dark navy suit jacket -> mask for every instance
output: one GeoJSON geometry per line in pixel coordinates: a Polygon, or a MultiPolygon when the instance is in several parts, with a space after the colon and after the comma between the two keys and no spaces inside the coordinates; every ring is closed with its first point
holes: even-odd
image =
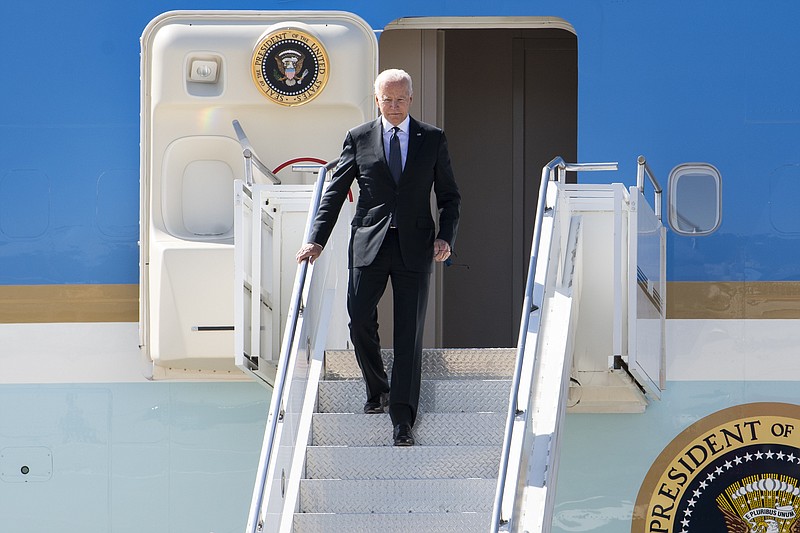
{"type": "Polygon", "coordinates": [[[339,162],[333,173],[332,179],[322,199],[312,230],[310,241],[325,246],[353,181],[358,180],[359,195],[355,213],[352,223],[349,256],[350,267],[363,267],[372,264],[390,225],[396,226],[403,260],[407,269],[420,272],[430,272],[432,268],[434,238],[442,239],[454,247],[457,231],[460,208],[460,195],[454,178],[444,132],[436,127],[410,119],[408,148],[406,162],[398,185],[391,176],[383,146],[381,118],[364,124],[349,131],[346,136],[339,162]],[[439,229],[437,233],[431,207],[430,197],[431,189],[435,192],[438,214],[439,229]]]}

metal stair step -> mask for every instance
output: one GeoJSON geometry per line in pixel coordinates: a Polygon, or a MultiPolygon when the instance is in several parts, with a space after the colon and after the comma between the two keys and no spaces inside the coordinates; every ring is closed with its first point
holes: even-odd
{"type": "MultiPolygon", "coordinates": [[[[414,434],[417,445],[426,446],[467,445],[498,446],[502,444],[506,413],[420,413],[414,427],[414,434]]],[[[388,414],[373,415],[332,413],[314,413],[312,420],[312,445],[319,446],[392,446],[392,425],[388,414]]]]}
{"type": "Polygon", "coordinates": [[[490,512],[496,485],[496,479],[435,479],[413,480],[351,480],[307,479],[301,481],[299,508],[302,513],[432,513],[490,512]]]}
{"type": "MultiPolygon", "coordinates": [[[[423,380],[421,384],[419,412],[503,412],[507,410],[511,380],[423,380]]],[[[325,413],[362,413],[365,400],[365,388],[362,380],[334,380],[332,381],[320,381],[319,386],[317,411],[325,413]]]]}
{"type": "Polygon", "coordinates": [[[474,478],[495,479],[498,472],[500,453],[500,446],[460,446],[364,447],[309,446],[306,455],[306,478],[311,479],[439,479],[474,478]]]}
{"type": "MultiPolygon", "coordinates": [[[[422,379],[461,379],[465,378],[486,379],[510,379],[513,374],[516,352],[516,348],[475,348],[471,349],[423,349],[422,366],[422,379]]],[[[361,375],[353,350],[328,350],[325,355],[325,379],[359,379],[361,375]]],[[[385,369],[390,372],[393,360],[393,349],[382,350],[385,369]]]]}
{"type": "Polygon", "coordinates": [[[456,533],[483,532],[488,529],[491,518],[491,513],[439,513],[365,514],[328,514],[296,513],[293,520],[294,531],[305,533],[327,533],[336,532],[359,533],[398,533],[419,532],[423,531],[427,533],[456,533]]]}
{"type": "MultiPolygon", "coordinates": [[[[313,415],[311,444],[306,448],[305,479],[300,481],[299,510],[293,517],[294,530],[306,533],[340,531],[355,532],[483,532],[488,526],[496,482],[512,372],[516,349],[460,349],[456,350],[424,350],[419,414],[414,430],[416,445],[412,447],[392,447],[392,426],[388,414],[364,415],[365,388],[353,351],[326,351],[326,378],[319,382],[317,410],[313,415]]],[[[385,368],[391,369],[393,350],[383,350],[385,368]]]]}

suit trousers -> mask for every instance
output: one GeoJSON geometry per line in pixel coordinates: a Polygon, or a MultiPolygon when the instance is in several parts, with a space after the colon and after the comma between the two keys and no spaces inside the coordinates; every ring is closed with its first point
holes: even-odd
{"type": "Polygon", "coordinates": [[[377,401],[382,393],[390,391],[389,412],[393,425],[406,423],[414,426],[419,402],[423,335],[430,279],[430,273],[407,270],[403,261],[396,229],[390,228],[387,232],[376,258],[369,266],[350,269],[348,288],[348,311],[350,318],[350,335],[355,349],[356,357],[366,384],[367,401],[377,401]],[[394,321],[394,360],[389,384],[381,355],[377,307],[390,277],[392,282],[394,321]]]}

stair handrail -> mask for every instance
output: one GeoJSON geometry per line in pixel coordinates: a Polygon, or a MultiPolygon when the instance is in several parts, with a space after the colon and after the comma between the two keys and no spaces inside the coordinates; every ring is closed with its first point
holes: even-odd
{"type": "MultiPolygon", "coordinates": [[[[309,260],[304,260],[299,264],[296,272],[280,354],[273,389],[273,393],[275,412],[271,408],[264,440],[264,458],[261,469],[257,472],[254,493],[259,494],[251,507],[246,529],[246,533],[257,533],[263,529],[263,524],[259,523],[259,514],[264,502],[264,495],[267,482],[267,477],[272,461],[277,425],[283,411],[282,401],[289,369],[297,355],[297,351],[292,349],[297,331],[297,325],[303,309],[302,299],[310,267],[309,260]]],[[[312,230],[313,222],[319,208],[327,174],[339,161],[335,160],[320,167],[319,174],[315,184],[304,232],[304,242],[308,242],[312,230]]]]}
{"type": "Polygon", "coordinates": [[[233,119],[232,124],[242,149],[242,153],[245,161],[245,182],[248,186],[252,187],[254,183],[253,172],[252,167],[254,166],[265,176],[277,185],[281,185],[281,180],[267,167],[262,162],[256,154],[239,121],[233,119]]]}
{"type": "Polygon", "coordinates": [[[543,167],[540,184],[532,243],[519,332],[514,371],[511,388],[509,405],[506,423],[490,529],[490,533],[497,533],[500,527],[510,522],[510,514],[505,520],[502,515],[502,508],[508,471],[514,422],[516,417],[525,413],[525,409],[519,409],[519,400],[518,396],[521,382],[523,365],[531,314],[541,308],[543,293],[538,302],[534,301],[534,283],[541,239],[548,184],[550,180],[566,183],[566,171],[605,171],[618,169],[618,162],[598,163],[566,163],[562,157],[557,156],[543,167]]]}
{"type": "Polygon", "coordinates": [[[662,188],[646,160],[645,156],[641,155],[637,157],[637,187],[642,194],[644,193],[644,177],[647,176],[652,185],[654,190],[654,213],[660,222],[662,219],[662,209],[661,202],[662,188]]]}

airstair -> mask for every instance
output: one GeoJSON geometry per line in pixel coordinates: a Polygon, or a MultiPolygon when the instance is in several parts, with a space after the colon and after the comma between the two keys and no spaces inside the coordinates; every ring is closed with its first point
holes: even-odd
{"type": "MultiPolygon", "coordinates": [[[[275,237],[259,238],[258,230],[273,232],[280,214],[273,197],[283,194],[270,185],[236,183],[236,351],[238,367],[274,388],[246,532],[406,531],[550,531],[558,470],[561,430],[567,409],[588,412],[639,412],[664,389],[664,231],[658,210],[660,189],[643,157],[638,160],[637,186],[567,184],[566,171],[616,170],[616,163],[569,164],[556,157],[543,171],[518,347],[505,349],[429,349],[424,352],[420,414],[414,430],[417,443],[412,447],[393,447],[389,415],[363,415],[364,387],[354,355],[347,344],[343,294],[346,282],[347,224],[352,206],[346,205],[324,254],[312,266],[305,262],[298,266],[277,359],[263,323],[268,296],[261,289],[262,264],[277,248],[262,249],[263,242],[275,243],[275,237]],[[644,178],[649,176],[656,194],[655,210],[643,199],[644,178]],[[608,332],[599,334],[596,315],[608,321],[608,332]]],[[[323,191],[328,169],[321,166],[314,191],[293,190],[294,204],[303,195],[308,209],[306,235],[323,191]]],[[[392,351],[383,351],[387,369],[391,369],[392,351]]]]}

